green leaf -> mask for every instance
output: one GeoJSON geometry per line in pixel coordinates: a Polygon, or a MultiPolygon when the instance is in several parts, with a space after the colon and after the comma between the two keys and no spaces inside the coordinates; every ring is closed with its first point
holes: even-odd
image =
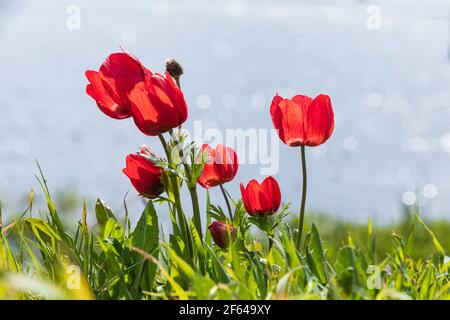
{"type": "Polygon", "coordinates": [[[174,250],[170,249],[170,247],[166,245],[166,250],[167,250],[169,254],[173,264],[177,267],[177,270],[191,281],[192,281],[199,276],[191,266],[184,260],[177,255],[174,250]]]}
{"type": "Polygon", "coordinates": [[[211,279],[204,277],[197,277],[193,282],[193,289],[196,295],[197,299],[201,300],[205,300],[209,298],[209,293],[210,295],[211,290],[215,285],[215,284],[211,279]]]}
{"type": "Polygon", "coordinates": [[[310,263],[312,269],[318,277],[323,285],[328,281],[327,268],[327,264],[322,245],[321,241],[320,236],[316,227],[315,224],[312,224],[311,237],[308,248],[307,253],[307,258],[310,263]]]}
{"type": "Polygon", "coordinates": [[[202,241],[193,222],[191,220],[190,224],[190,228],[192,235],[194,245],[197,250],[198,254],[202,257],[206,254],[205,253],[204,247],[202,241]]]}
{"type": "Polygon", "coordinates": [[[151,254],[158,247],[159,237],[158,218],[154,207],[152,201],[148,201],[147,205],[142,214],[133,232],[133,245],[151,254]]]}
{"type": "Polygon", "coordinates": [[[107,206],[105,202],[98,198],[96,202],[95,209],[96,216],[98,224],[100,229],[100,233],[102,237],[103,238],[105,226],[109,219],[112,219],[117,220],[112,209],[108,206],[107,206]]]}
{"type": "Polygon", "coordinates": [[[32,232],[36,238],[37,239],[53,246],[54,246],[56,241],[61,241],[61,237],[50,227],[50,225],[43,220],[35,218],[26,218],[25,220],[26,224],[32,232]]]}
{"type": "Polygon", "coordinates": [[[137,252],[143,256],[146,259],[152,262],[157,265],[157,266],[160,270],[163,276],[165,277],[172,287],[174,291],[174,295],[176,295],[182,300],[188,300],[189,298],[188,294],[183,289],[175,280],[166,269],[156,258],[142,250],[138,248],[132,246],[132,250],[137,252]]]}
{"type": "Polygon", "coordinates": [[[420,217],[417,213],[416,216],[417,219],[422,225],[429,234],[431,236],[433,244],[438,251],[441,255],[445,256],[445,251],[440,243],[433,232],[425,223],[420,217]]]}
{"type": "MultiPolygon", "coordinates": [[[[296,268],[300,265],[301,265],[297,251],[294,238],[293,237],[288,235],[288,225],[284,225],[284,227],[280,228],[281,236],[281,245],[279,246],[280,250],[283,254],[285,259],[287,269],[292,269],[296,268]]],[[[275,243],[278,245],[277,241],[275,243]]]]}
{"type": "MultiPolygon", "coordinates": [[[[158,218],[152,201],[149,200],[131,236],[134,248],[136,247],[153,256],[158,256],[159,238],[158,218]]],[[[156,272],[156,264],[144,260],[146,259],[137,253],[134,258],[135,263],[140,263],[137,274],[134,280],[132,292],[136,293],[140,285],[142,287],[148,289],[152,287],[156,272]]]]}
{"type": "Polygon", "coordinates": [[[103,239],[112,238],[116,239],[122,242],[124,239],[125,234],[124,230],[121,226],[117,220],[110,218],[107,222],[104,229],[103,235],[103,239]]]}
{"type": "Polygon", "coordinates": [[[206,259],[211,261],[213,266],[212,271],[213,271],[217,281],[224,283],[228,283],[230,280],[224,268],[223,263],[219,262],[219,257],[216,255],[214,251],[209,245],[205,243],[205,247],[206,247],[208,253],[206,257],[208,258],[206,259]]]}
{"type": "Polygon", "coordinates": [[[424,272],[422,276],[423,278],[420,288],[419,297],[420,300],[426,300],[431,298],[432,294],[430,291],[432,289],[432,285],[433,271],[432,266],[429,264],[425,270],[422,272],[424,272]]]}

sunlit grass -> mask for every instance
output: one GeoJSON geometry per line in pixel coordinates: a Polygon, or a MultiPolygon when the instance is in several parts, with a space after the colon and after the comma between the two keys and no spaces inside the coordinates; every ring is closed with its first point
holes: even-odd
{"type": "MultiPolygon", "coordinates": [[[[177,235],[178,230],[161,230],[153,203],[149,201],[136,226],[120,218],[102,201],[98,200],[95,207],[97,226],[87,226],[86,216],[90,214],[85,206],[80,209],[79,224],[74,228],[67,228],[51,198],[45,181],[41,175],[40,182],[48,206],[34,209],[30,215],[30,207],[6,225],[4,216],[0,241],[0,298],[5,299],[448,299],[450,293],[448,269],[449,259],[444,255],[450,241],[447,233],[450,227],[448,222],[430,222],[427,226],[412,209],[399,224],[380,227],[354,224],[308,213],[306,241],[300,253],[295,244],[296,232],[290,223],[280,223],[275,233],[272,250],[268,251],[267,240],[262,233],[251,232],[241,201],[235,204],[233,223],[238,226],[237,238],[226,251],[212,244],[209,233],[204,241],[200,239],[192,222],[190,226],[194,255],[189,255],[184,244],[177,235]]],[[[217,215],[217,209],[208,203],[208,215],[217,215]]]]}

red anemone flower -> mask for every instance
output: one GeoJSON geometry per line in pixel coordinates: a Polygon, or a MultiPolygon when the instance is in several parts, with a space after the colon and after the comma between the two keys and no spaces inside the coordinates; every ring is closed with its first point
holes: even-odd
{"type": "Polygon", "coordinates": [[[254,179],[249,182],[246,187],[241,183],[240,186],[243,202],[247,212],[251,215],[272,215],[279,209],[281,201],[281,194],[279,186],[277,181],[273,177],[269,176],[260,184],[254,179]]]}
{"type": "Polygon", "coordinates": [[[131,108],[128,96],[131,91],[137,83],[145,80],[149,72],[141,63],[138,59],[129,53],[125,51],[124,52],[114,53],[108,56],[101,66],[98,72],[91,70],[86,71],[85,74],[90,83],[86,86],[86,93],[96,101],[100,110],[107,115],[115,119],[124,119],[131,116],[131,108]]]}
{"type": "Polygon", "coordinates": [[[198,182],[201,186],[207,189],[231,181],[235,176],[238,170],[238,160],[236,152],[231,148],[218,143],[216,149],[211,148],[208,144],[203,144],[201,150],[202,154],[206,157],[206,162],[201,176],[199,177],[198,182]]]}
{"type": "Polygon", "coordinates": [[[314,99],[301,95],[297,95],[290,99],[285,99],[277,94],[273,99],[271,105],[270,110],[273,124],[281,140],[286,144],[292,147],[303,146],[317,146],[324,143],[332,134],[334,127],[334,116],[331,103],[329,96],[321,94],[314,99]]]}
{"type": "Polygon", "coordinates": [[[162,169],[149,160],[142,156],[137,154],[129,154],[126,158],[126,168],[123,169],[124,174],[129,178],[131,182],[134,187],[141,195],[151,199],[156,197],[163,192],[163,185],[161,179],[161,175],[162,169]]]}
{"type": "Polygon", "coordinates": [[[153,74],[149,71],[149,76],[146,80],[135,85],[129,96],[131,103],[131,109],[134,121],[137,127],[146,135],[155,136],[177,127],[186,121],[188,114],[187,106],[182,92],[175,83],[173,79],[167,71],[164,76],[157,73],[153,74]]]}

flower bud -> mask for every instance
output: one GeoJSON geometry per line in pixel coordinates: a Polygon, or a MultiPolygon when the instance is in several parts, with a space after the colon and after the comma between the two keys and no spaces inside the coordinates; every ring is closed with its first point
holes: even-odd
{"type": "Polygon", "coordinates": [[[149,146],[145,145],[141,145],[139,148],[139,150],[138,154],[145,157],[153,158],[157,158],[156,154],[149,146]]]}
{"type": "Polygon", "coordinates": [[[233,240],[236,238],[237,230],[231,225],[221,221],[215,221],[210,225],[208,227],[209,229],[211,234],[214,241],[219,247],[223,248],[227,248],[229,244],[229,236],[230,234],[233,240]]]}

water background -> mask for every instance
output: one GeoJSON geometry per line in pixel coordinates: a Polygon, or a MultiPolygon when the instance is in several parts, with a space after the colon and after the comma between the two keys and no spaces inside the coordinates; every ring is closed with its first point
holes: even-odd
{"type": "MultiPolygon", "coordinates": [[[[128,201],[131,211],[138,213],[143,206],[122,171],[125,156],[145,142],[162,154],[158,139],[141,135],[131,121],[115,121],[102,114],[85,91],[85,69],[97,69],[106,56],[122,45],[135,54],[152,70],[162,71],[164,58],[175,57],[183,64],[185,71],[182,83],[190,114],[185,127],[190,131],[194,121],[202,121],[205,128],[272,128],[268,109],[272,96],[277,92],[286,96],[302,93],[312,96],[322,93],[331,95],[336,117],[335,133],[325,145],[308,150],[309,189],[308,208],[352,221],[365,222],[370,215],[377,223],[393,222],[402,216],[402,203],[420,203],[425,218],[448,218],[450,213],[450,125],[449,1],[286,1],[178,1],[0,0],[0,199],[5,202],[7,215],[24,208],[22,200],[31,187],[37,190],[35,158],[39,160],[53,192],[68,190],[79,195],[80,206],[84,196],[91,206],[96,197],[100,197],[123,215],[122,199],[129,190],[128,201]],[[67,28],[68,8],[74,5],[81,10],[80,30],[67,28]],[[373,30],[367,26],[372,4],[381,10],[381,28],[373,30]]],[[[284,201],[292,201],[294,209],[298,207],[300,188],[299,149],[280,145],[281,165],[276,177],[280,181],[284,201]]],[[[239,196],[238,183],[254,177],[260,179],[259,165],[242,165],[237,178],[226,187],[235,198],[239,196]]],[[[213,200],[222,205],[219,190],[212,190],[213,200]]]]}

